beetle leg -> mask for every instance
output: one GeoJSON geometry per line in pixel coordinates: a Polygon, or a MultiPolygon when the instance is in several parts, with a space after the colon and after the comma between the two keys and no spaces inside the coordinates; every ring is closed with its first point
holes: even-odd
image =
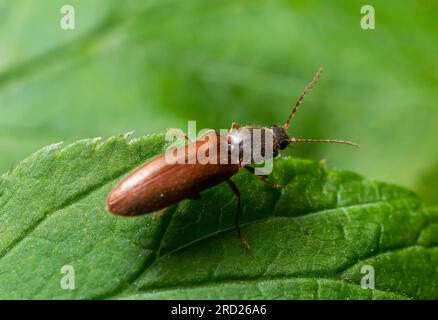
{"type": "Polygon", "coordinates": [[[193,141],[181,130],[174,128],[170,128],[166,130],[168,131],[166,132],[170,132],[177,136],[184,138],[186,141],[191,142],[193,141]]]}
{"type": "MultiPolygon", "coordinates": [[[[268,175],[266,174],[264,175],[257,175],[260,179],[262,181],[272,188],[279,189],[286,187],[283,185],[274,183],[269,180],[268,179],[268,175]]],[[[244,168],[248,170],[251,173],[255,175],[255,168],[250,166],[244,166],[244,168]]]]}
{"type": "Polygon", "coordinates": [[[236,130],[240,129],[240,127],[237,123],[233,122],[231,126],[230,132],[232,130],[236,130]]]}
{"type": "Polygon", "coordinates": [[[241,231],[240,226],[240,197],[241,199],[240,193],[237,187],[233,181],[229,179],[227,182],[229,186],[237,198],[237,202],[235,218],[235,224],[237,233],[240,240],[245,249],[250,253],[251,253],[251,248],[249,244],[244,238],[241,231]]]}

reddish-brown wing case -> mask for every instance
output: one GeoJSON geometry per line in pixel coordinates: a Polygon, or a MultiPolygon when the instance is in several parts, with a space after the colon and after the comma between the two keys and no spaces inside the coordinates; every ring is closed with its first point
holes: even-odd
{"type": "MultiPolygon", "coordinates": [[[[145,214],[165,208],[187,198],[196,198],[200,192],[229,179],[233,175],[240,169],[239,164],[219,164],[220,147],[226,145],[225,139],[215,132],[204,135],[203,139],[183,146],[184,153],[180,152],[185,159],[185,164],[168,164],[164,154],[142,165],[117,184],[107,199],[107,209],[114,214],[128,216],[145,214]],[[209,163],[202,164],[197,161],[193,164],[188,164],[188,158],[199,153],[210,155],[209,163]]],[[[178,149],[174,149],[175,155],[178,149]]]]}

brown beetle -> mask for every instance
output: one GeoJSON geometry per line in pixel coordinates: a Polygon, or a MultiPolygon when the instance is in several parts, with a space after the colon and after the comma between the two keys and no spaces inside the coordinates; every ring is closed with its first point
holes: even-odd
{"type": "MultiPolygon", "coordinates": [[[[258,163],[260,159],[255,154],[255,150],[251,149],[249,162],[243,162],[243,148],[253,139],[252,134],[256,129],[261,130],[262,135],[270,134],[273,140],[271,158],[276,156],[279,150],[284,150],[290,143],[338,143],[358,146],[350,141],[334,140],[313,140],[290,138],[287,131],[296,111],[306,95],[318,81],[322,73],[320,68],[313,80],[305,89],[293,108],[285,125],[281,126],[261,127],[254,126],[240,127],[234,123],[228,135],[224,137],[215,132],[210,132],[197,141],[192,142],[185,136],[189,143],[172,151],[176,156],[176,163],[169,164],[164,154],[157,157],[147,162],[136,169],[115,186],[107,200],[107,210],[115,214],[125,216],[135,216],[162,210],[184,199],[200,199],[200,192],[226,181],[237,198],[237,205],[235,219],[236,229],[240,240],[246,249],[250,251],[249,243],[243,238],[239,225],[240,209],[240,194],[238,188],[230,178],[243,167],[253,173],[256,169],[249,164],[258,163]],[[208,163],[190,162],[189,160],[201,151],[210,156],[208,163]],[[237,160],[232,158],[234,141],[237,141],[237,160]],[[227,151],[225,154],[218,154],[217,150],[225,147],[227,151]],[[242,134],[244,130],[250,132],[250,136],[242,134]]],[[[260,175],[261,180],[273,187],[280,187],[267,180],[267,175],[260,175]]],[[[267,147],[262,144],[258,154],[265,155],[267,147]]]]}

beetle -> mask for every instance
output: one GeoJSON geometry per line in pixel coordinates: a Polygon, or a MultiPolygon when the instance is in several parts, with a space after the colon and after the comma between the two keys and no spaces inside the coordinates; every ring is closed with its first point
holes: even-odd
{"type": "MultiPolygon", "coordinates": [[[[257,163],[259,159],[255,156],[255,150],[251,151],[250,161],[243,164],[243,147],[248,143],[248,139],[252,139],[251,134],[257,130],[261,130],[262,135],[270,134],[272,138],[272,157],[276,156],[279,150],[283,150],[294,143],[338,143],[359,146],[353,142],[342,140],[333,140],[325,139],[317,140],[290,138],[287,132],[297,110],[304,98],[319,80],[323,71],[321,67],[310,83],[305,89],[295,104],[286,122],[283,126],[274,125],[270,127],[252,126],[241,127],[234,122],[227,136],[222,136],[215,131],[207,133],[204,137],[193,142],[186,136],[188,143],[173,150],[174,153],[179,154],[180,162],[169,163],[163,154],[145,163],[130,173],[116,185],[107,198],[106,206],[108,211],[116,215],[129,216],[135,216],[160,211],[184,199],[199,199],[202,191],[224,182],[228,184],[237,199],[236,203],[235,224],[238,237],[246,250],[250,251],[250,246],[243,236],[239,225],[240,213],[240,193],[238,187],[230,178],[242,168],[244,168],[255,174],[255,169],[251,164],[257,163]],[[196,161],[191,163],[187,160],[194,157],[201,150],[212,156],[207,164],[196,161]],[[212,151],[224,146],[228,146],[225,163],[221,162],[219,158],[224,156],[212,151]],[[237,161],[232,161],[233,142],[237,141],[237,161]],[[250,136],[242,134],[244,130],[250,132],[250,136]]],[[[261,180],[274,188],[281,187],[269,181],[266,175],[260,175],[261,180]]],[[[266,146],[261,145],[261,154],[265,153],[266,146]]]]}

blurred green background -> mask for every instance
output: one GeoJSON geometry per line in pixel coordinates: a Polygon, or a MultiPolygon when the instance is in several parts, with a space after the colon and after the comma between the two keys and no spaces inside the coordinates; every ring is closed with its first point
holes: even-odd
{"type": "Polygon", "coordinates": [[[4,171],[43,146],[60,141],[72,142],[78,139],[100,136],[106,137],[135,130],[136,135],[163,131],[171,127],[186,128],[187,120],[198,120],[198,128],[228,128],[233,121],[243,124],[265,124],[284,123],[292,105],[320,66],[326,70],[323,78],[306,99],[295,119],[291,131],[295,137],[349,139],[362,144],[360,150],[339,145],[298,145],[286,153],[299,157],[326,159],[330,167],[354,170],[369,177],[400,184],[418,191],[431,203],[438,203],[438,149],[436,139],[438,135],[438,1],[415,0],[397,1],[265,1],[251,0],[215,1],[199,0],[113,1],[1,0],[0,8],[0,171],[4,171]],[[75,6],[76,30],[62,30],[59,24],[61,17],[60,8],[67,3],[75,6]],[[362,30],[360,7],[366,4],[374,5],[376,15],[376,30],[362,30]]]}

